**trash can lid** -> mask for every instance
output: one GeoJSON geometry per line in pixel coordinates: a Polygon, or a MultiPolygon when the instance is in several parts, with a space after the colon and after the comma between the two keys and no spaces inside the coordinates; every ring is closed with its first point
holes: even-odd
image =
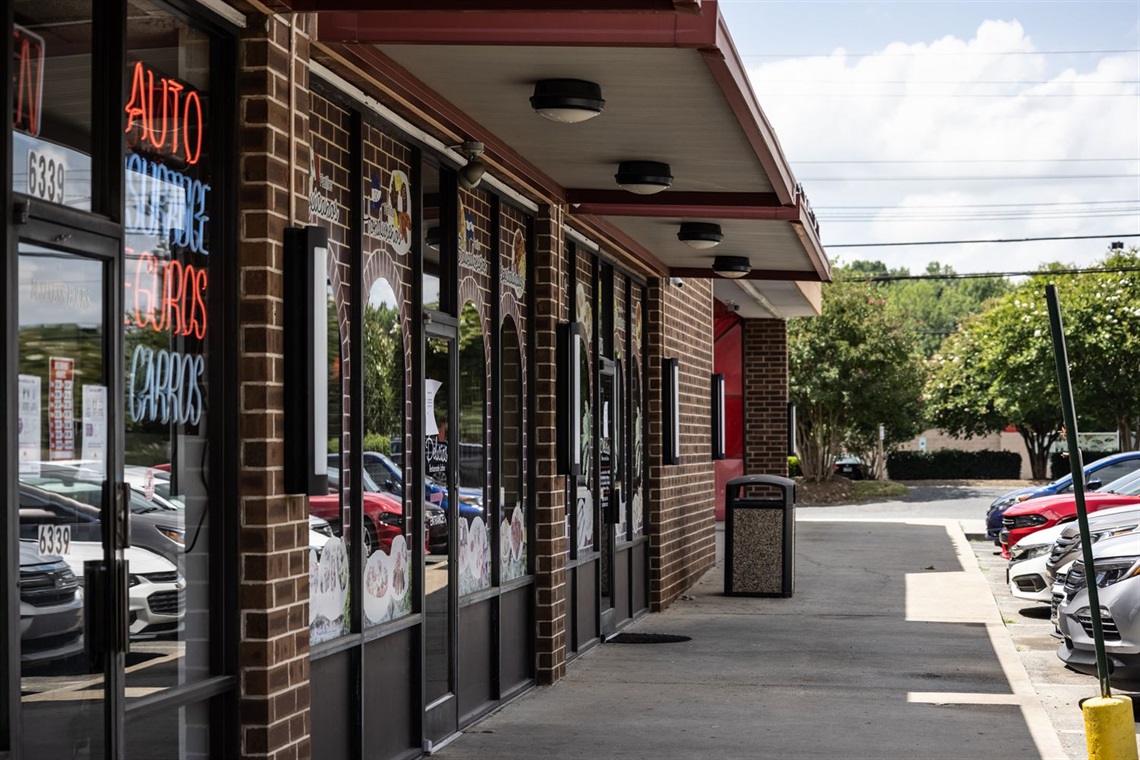
{"type": "Polygon", "coordinates": [[[757,474],[759,475],[748,475],[736,477],[727,481],[726,487],[736,487],[752,485],[771,485],[786,489],[795,487],[795,481],[788,478],[772,475],[757,474]]]}

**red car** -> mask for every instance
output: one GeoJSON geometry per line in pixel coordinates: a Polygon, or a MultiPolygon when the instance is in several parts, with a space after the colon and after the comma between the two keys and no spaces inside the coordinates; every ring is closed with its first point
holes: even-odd
{"type": "MultiPolygon", "coordinates": [[[[1003,557],[1009,558],[1009,548],[1028,535],[1045,528],[1076,519],[1077,513],[1075,500],[1071,494],[1067,494],[1027,500],[1011,507],[1004,513],[1000,540],[1003,557]]],[[[1129,505],[1140,505],[1140,478],[1115,492],[1105,491],[1085,493],[1086,509],[1090,513],[1111,507],[1129,505]]]]}

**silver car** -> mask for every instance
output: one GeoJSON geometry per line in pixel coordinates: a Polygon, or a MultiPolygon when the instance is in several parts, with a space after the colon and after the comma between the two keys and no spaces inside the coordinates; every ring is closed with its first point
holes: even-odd
{"type": "MultiPolygon", "coordinates": [[[[1115,683],[1135,684],[1140,681],[1140,534],[1130,534],[1100,541],[1093,547],[1095,575],[1100,603],[1105,648],[1111,669],[1111,680],[1115,683]]],[[[1080,672],[1095,673],[1096,668],[1092,621],[1085,578],[1086,568],[1079,558],[1069,570],[1058,612],[1058,627],[1064,641],[1057,651],[1058,657],[1070,667],[1080,672]]]]}
{"type": "MultiPolygon", "coordinates": [[[[1102,540],[1140,532],[1140,507],[1129,505],[1099,511],[1089,515],[1089,525],[1090,539],[1094,544],[1102,540]]],[[[1069,564],[1080,557],[1082,552],[1078,522],[1074,521],[1066,524],[1055,541],[1045,564],[1046,580],[1051,582],[1056,576],[1058,569],[1069,564]]]]}

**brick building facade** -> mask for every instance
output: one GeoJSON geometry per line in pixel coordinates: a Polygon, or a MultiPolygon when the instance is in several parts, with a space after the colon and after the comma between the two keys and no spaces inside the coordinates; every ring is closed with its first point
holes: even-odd
{"type": "Polygon", "coordinates": [[[506,10],[475,1],[450,10],[355,11],[301,0],[125,0],[53,10],[20,0],[8,9],[11,122],[1,164],[10,232],[1,297],[7,395],[0,417],[9,446],[0,479],[9,509],[6,530],[0,760],[64,756],[164,758],[404,758],[431,752],[525,689],[563,679],[575,659],[645,614],[665,609],[714,563],[717,490],[725,471],[712,457],[711,375],[730,365],[729,454],[739,471],[786,473],[786,318],[818,312],[819,283],[830,276],[812,213],[751,90],[716,3],[613,3],[611,9],[506,10]],[[36,578],[60,590],[29,625],[21,609],[36,578]],[[662,76],[677,89],[672,105],[654,94],[662,76]],[[737,348],[721,352],[726,325],[737,348]],[[662,370],[676,359],[677,383],[662,370]]]}

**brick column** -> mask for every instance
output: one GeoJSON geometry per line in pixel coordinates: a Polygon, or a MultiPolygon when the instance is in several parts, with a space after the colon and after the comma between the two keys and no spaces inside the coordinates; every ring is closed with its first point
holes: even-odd
{"type": "Polygon", "coordinates": [[[661,611],[690,586],[715,562],[715,471],[711,456],[711,377],[713,362],[712,313],[712,286],[709,280],[688,280],[680,290],[659,279],[650,281],[647,304],[649,451],[647,520],[650,539],[650,610],[661,611]],[[661,375],[662,358],[678,358],[680,367],[680,406],[681,438],[680,465],[663,465],[663,391],[661,375]]]}
{"type": "Polygon", "coordinates": [[[240,45],[240,162],[239,333],[240,423],[239,654],[241,758],[296,760],[310,757],[308,586],[308,499],[283,492],[284,439],[282,266],[284,229],[307,212],[308,122],[307,69],[310,19],[298,15],[296,31],[289,24],[290,16],[251,16],[240,45]],[[290,114],[290,57],[294,62],[296,113],[290,114]],[[290,208],[289,172],[294,172],[293,213],[290,208]],[[290,121],[294,127],[295,156],[291,156],[290,121]]]}
{"type": "Polygon", "coordinates": [[[786,322],[779,319],[749,319],[743,321],[744,431],[744,448],[745,470],[746,474],[767,474],[788,477],[787,444],[788,364],[786,322]]]}
{"type": "Polygon", "coordinates": [[[566,560],[567,556],[565,478],[557,473],[557,366],[556,361],[557,325],[565,320],[565,253],[563,241],[563,211],[561,207],[542,206],[535,220],[535,254],[532,268],[534,313],[530,334],[533,343],[535,424],[530,456],[536,473],[534,523],[536,570],[536,629],[537,681],[541,684],[554,683],[565,675],[567,614],[566,560]]]}

